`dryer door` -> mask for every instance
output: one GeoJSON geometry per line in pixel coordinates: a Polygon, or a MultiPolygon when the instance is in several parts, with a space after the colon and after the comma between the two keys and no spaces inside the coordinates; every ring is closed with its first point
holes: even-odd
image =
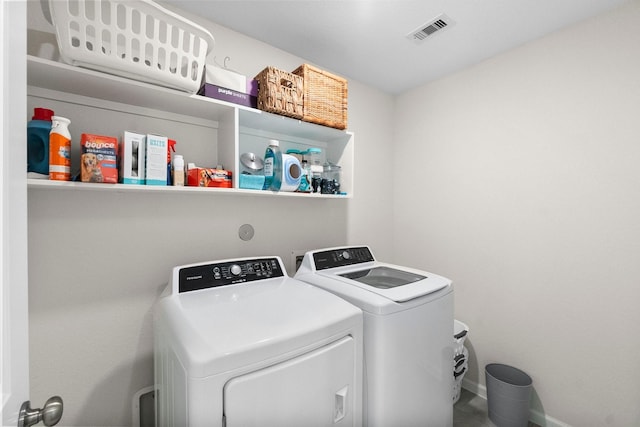
{"type": "Polygon", "coordinates": [[[356,400],[354,382],[356,378],[356,365],[355,360],[356,348],[353,338],[345,337],[328,345],[290,360],[230,380],[224,387],[224,409],[227,427],[268,426],[353,426],[356,419],[354,413],[356,400]]]}

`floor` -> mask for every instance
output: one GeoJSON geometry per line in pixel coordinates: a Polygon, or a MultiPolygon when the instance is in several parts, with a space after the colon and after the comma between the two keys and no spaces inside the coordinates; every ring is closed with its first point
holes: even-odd
{"type": "MultiPolygon", "coordinates": [[[[495,424],[488,419],[487,404],[486,400],[465,389],[462,389],[460,398],[454,406],[453,423],[453,427],[495,427],[495,424]]],[[[529,422],[529,427],[541,427],[536,424],[529,422]]]]}

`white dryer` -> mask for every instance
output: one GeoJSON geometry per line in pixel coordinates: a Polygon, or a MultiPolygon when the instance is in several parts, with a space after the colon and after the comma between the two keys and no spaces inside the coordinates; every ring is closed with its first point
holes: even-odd
{"type": "Polygon", "coordinates": [[[170,282],[154,310],[154,343],[156,426],[263,426],[362,426],[362,387],[363,317],[360,309],[330,293],[288,277],[279,257],[266,257],[216,261],[174,267],[170,282]]]}
{"type": "Polygon", "coordinates": [[[320,249],[306,253],[295,278],[330,291],[362,309],[364,313],[364,424],[370,427],[452,426],[453,420],[451,392],[453,385],[453,350],[451,331],[454,320],[453,307],[453,286],[449,279],[423,271],[376,261],[367,246],[320,249]]]}

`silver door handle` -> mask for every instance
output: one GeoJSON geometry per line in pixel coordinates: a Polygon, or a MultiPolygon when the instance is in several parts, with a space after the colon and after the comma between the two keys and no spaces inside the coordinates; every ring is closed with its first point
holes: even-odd
{"type": "Polygon", "coordinates": [[[63,400],[58,396],[54,396],[47,400],[43,409],[31,409],[30,405],[30,401],[24,401],[20,410],[18,422],[18,427],[29,427],[42,421],[45,426],[53,426],[57,424],[62,417],[63,411],[63,400]]]}

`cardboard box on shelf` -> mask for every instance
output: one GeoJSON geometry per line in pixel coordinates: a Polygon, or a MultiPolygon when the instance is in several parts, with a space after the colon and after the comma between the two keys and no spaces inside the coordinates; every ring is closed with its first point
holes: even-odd
{"type": "Polygon", "coordinates": [[[145,185],[145,153],[146,135],[128,131],[124,131],[121,143],[119,149],[119,182],[126,184],[136,184],[145,185]]]}
{"type": "Polygon", "coordinates": [[[81,136],[81,182],[106,183],[118,183],[117,155],[118,149],[118,141],[115,137],[83,133],[81,136]]]}
{"type": "Polygon", "coordinates": [[[165,136],[150,134],[146,134],[145,184],[148,185],[167,186],[167,160],[168,138],[165,136]]]}
{"type": "Polygon", "coordinates": [[[232,172],[223,169],[194,167],[188,169],[187,176],[187,186],[209,187],[232,188],[232,172]]]}

